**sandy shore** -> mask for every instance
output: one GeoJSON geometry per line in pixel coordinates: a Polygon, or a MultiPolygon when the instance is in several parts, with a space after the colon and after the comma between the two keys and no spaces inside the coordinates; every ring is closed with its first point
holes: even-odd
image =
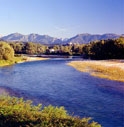
{"type": "Polygon", "coordinates": [[[106,67],[116,67],[121,69],[124,70],[124,62],[122,62],[118,60],[113,61],[109,60],[102,60],[100,61],[89,61],[87,62],[92,63],[97,66],[100,65],[106,67]]]}
{"type": "Polygon", "coordinates": [[[48,58],[36,57],[26,57],[28,56],[24,57],[24,62],[33,61],[34,61],[47,60],[48,58]]]}
{"type": "Polygon", "coordinates": [[[108,60],[94,61],[90,60],[92,61],[74,61],[69,63],[68,65],[69,65],[75,68],[80,71],[89,73],[90,75],[95,76],[100,78],[104,78],[108,79],[113,80],[124,82],[124,62],[123,62],[120,60],[108,60]]]}

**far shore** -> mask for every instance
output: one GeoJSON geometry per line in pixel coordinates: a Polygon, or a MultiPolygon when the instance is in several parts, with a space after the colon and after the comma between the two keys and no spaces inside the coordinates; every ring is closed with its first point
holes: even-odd
{"type": "Polygon", "coordinates": [[[98,61],[93,60],[89,61],[73,61],[67,64],[82,72],[86,72],[93,76],[95,76],[101,78],[105,78],[111,80],[119,81],[124,82],[124,62],[123,62],[120,60],[102,60],[98,61]]]}
{"type": "Polygon", "coordinates": [[[37,57],[25,56],[23,61],[22,62],[37,61],[43,60],[47,60],[49,58],[37,57]]]}

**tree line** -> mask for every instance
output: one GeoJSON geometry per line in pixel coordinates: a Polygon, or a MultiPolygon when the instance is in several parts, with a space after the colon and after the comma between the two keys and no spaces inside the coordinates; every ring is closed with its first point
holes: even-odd
{"type": "Polygon", "coordinates": [[[83,58],[92,59],[124,59],[124,37],[121,37],[117,39],[113,39],[94,41],[87,44],[79,44],[75,43],[73,44],[55,45],[52,46],[44,45],[37,43],[29,42],[25,43],[21,42],[5,42],[1,41],[0,44],[0,59],[9,59],[13,58],[14,54],[21,54],[38,55],[43,55],[41,54],[50,55],[79,55],[83,57],[83,58]]]}
{"type": "Polygon", "coordinates": [[[95,41],[85,45],[82,50],[83,50],[83,53],[82,53],[85,58],[96,59],[124,59],[124,37],[121,37],[117,39],[111,39],[105,40],[95,41]]]}
{"type": "Polygon", "coordinates": [[[51,46],[45,45],[43,45],[39,43],[29,42],[25,43],[21,42],[11,42],[7,43],[14,49],[15,54],[21,54],[36,55],[43,55],[41,54],[50,55],[81,55],[82,53],[82,47],[85,45],[83,44],[72,44],[56,45],[51,46]]]}

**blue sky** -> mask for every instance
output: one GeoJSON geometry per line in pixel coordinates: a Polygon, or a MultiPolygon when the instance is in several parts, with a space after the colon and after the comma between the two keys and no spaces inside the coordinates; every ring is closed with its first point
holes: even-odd
{"type": "Polygon", "coordinates": [[[0,0],[0,34],[3,35],[8,35],[8,34],[17,32],[26,35],[31,33],[35,33],[43,35],[49,35],[54,37],[63,38],[68,38],[82,33],[99,34],[109,33],[124,34],[124,0],[0,0]]]}

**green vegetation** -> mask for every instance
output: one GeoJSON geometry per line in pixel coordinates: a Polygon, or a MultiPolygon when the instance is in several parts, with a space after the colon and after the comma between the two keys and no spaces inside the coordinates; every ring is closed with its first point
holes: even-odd
{"type": "MultiPolygon", "coordinates": [[[[83,57],[83,58],[98,59],[124,59],[124,37],[121,37],[117,39],[113,39],[103,40],[91,42],[88,44],[84,44],[72,43],[61,45],[55,45],[49,46],[36,43],[30,42],[25,43],[21,42],[10,42],[7,44],[7,48],[8,46],[8,44],[13,48],[15,53],[16,54],[21,54],[38,55],[44,54],[49,55],[67,55],[65,56],[72,55],[79,55],[83,57]]],[[[7,55],[4,56],[4,59],[6,59],[10,58],[7,53],[7,55]]],[[[1,49],[0,54],[4,52],[1,49]]],[[[5,46],[5,42],[0,42],[0,43],[4,43],[5,46]]],[[[9,48],[10,50],[10,46],[9,48]]],[[[6,51],[8,51],[7,49],[6,51]]],[[[1,55],[0,57],[1,59],[1,55]]]]}
{"type": "Polygon", "coordinates": [[[15,57],[11,60],[0,60],[0,66],[4,66],[11,65],[17,63],[21,63],[19,62],[25,61],[23,57],[21,56],[16,57],[18,56],[15,57]]]}
{"type": "Polygon", "coordinates": [[[43,54],[50,55],[67,55],[65,56],[72,55],[79,55],[83,57],[83,58],[98,59],[96,60],[105,59],[124,59],[124,37],[121,37],[117,39],[112,39],[97,41],[91,42],[88,44],[80,44],[74,43],[74,44],[58,45],[49,46],[43,45],[37,43],[29,42],[25,43],[21,42],[11,42],[9,43],[1,41],[0,44],[0,66],[14,64],[12,63],[17,63],[23,60],[22,57],[14,57],[15,55],[20,54],[39,55],[43,54]]]}
{"type": "Polygon", "coordinates": [[[17,54],[22,54],[37,55],[43,54],[52,55],[81,55],[82,51],[82,48],[84,44],[74,44],[68,45],[70,44],[64,45],[58,45],[48,46],[36,43],[30,42],[25,43],[19,42],[11,42],[9,43],[12,48],[14,49],[16,55],[17,54]]]}
{"type": "Polygon", "coordinates": [[[82,49],[84,45],[85,44],[68,44],[64,45],[56,45],[48,47],[48,49],[47,49],[45,54],[60,55],[81,55],[82,53],[82,49]],[[51,51],[52,48],[54,51],[51,51]]]}
{"type": "Polygon", "coordinates": [[[9,43],[12,48],[14,49],[16,55],[17,54],[27,54],[31,55],[38,54],[44,54],[46,52],[47,46],[36,43],[30,42],[25,43],[21,42],[11,42],[9,43]]]}
{"type": "Polygon", "coordinates": [[[81,62],[77,61],[72,61],[74,62],[69,62],[71,63],[67,64],[75,68],[80,71],[84,72],[88,72],[89,73],[93,76],[99,77],[101,78],[105,78],[110,80],[114,80],[124,82],[124,69],[120,68],[124,66],[124,64],[122,63],[116,62],[118,61],[113,62],[107,61],[79,61],[81,62]]]}
{"type": "Polygon", "coordinates": [[[13,60],[14,56],[14,51],[12,47],[7,43],[3,42],[0,42],[0,60],[13,60]]]}
{"type": "Polygon", "coordinates": [[[71,44],[73,43],[63,45],[59,45],[47,46],[35,43],[30,42],[26,43],[18,42],[11,42],[10,44],[13,48],[16,54],[36,54],[41,55],[39,54],[56,55],[79,55],[85,57],[83,58],[98,59],[124,59],[124,37],[121,37],[117,39],[113,39],[103,40],[91,42],[88,44],[76,44],[78,43],[71,44]]]}
{"type": "Polygon", "coordinates": [[[0,42],[0,66],[10,65],[16,63],[20,62],[24,59],[20,56],[17,56],[15,57],[13,48],[7,43],[5,42],[0,42]]]}
{"type": "Polygon", "coordinates": [[[68,115],[67,111],[62,107],[59,107],[61,108],[50,106],[41,108],[43,107],[40,104],[36,106],[32,105],[32,102],[28,100],[29,101],[25,101],[21,98],[12,97],[8,96],[1,96],[0,99],[0,127],[100,127],[102,126],[93,121],[92,122],[90,118],[82,118],[82,119],[68,115]]]}
{"type": "Polygon", "coordinates": [[[84,46],[82,50],[83,50],[83,54],[85,58],[98,59],[124,59],[124,37],[119,37],[121,38],[115,39],[104,40],[93,42],[91,42],[91,43],[84,46]]]}

